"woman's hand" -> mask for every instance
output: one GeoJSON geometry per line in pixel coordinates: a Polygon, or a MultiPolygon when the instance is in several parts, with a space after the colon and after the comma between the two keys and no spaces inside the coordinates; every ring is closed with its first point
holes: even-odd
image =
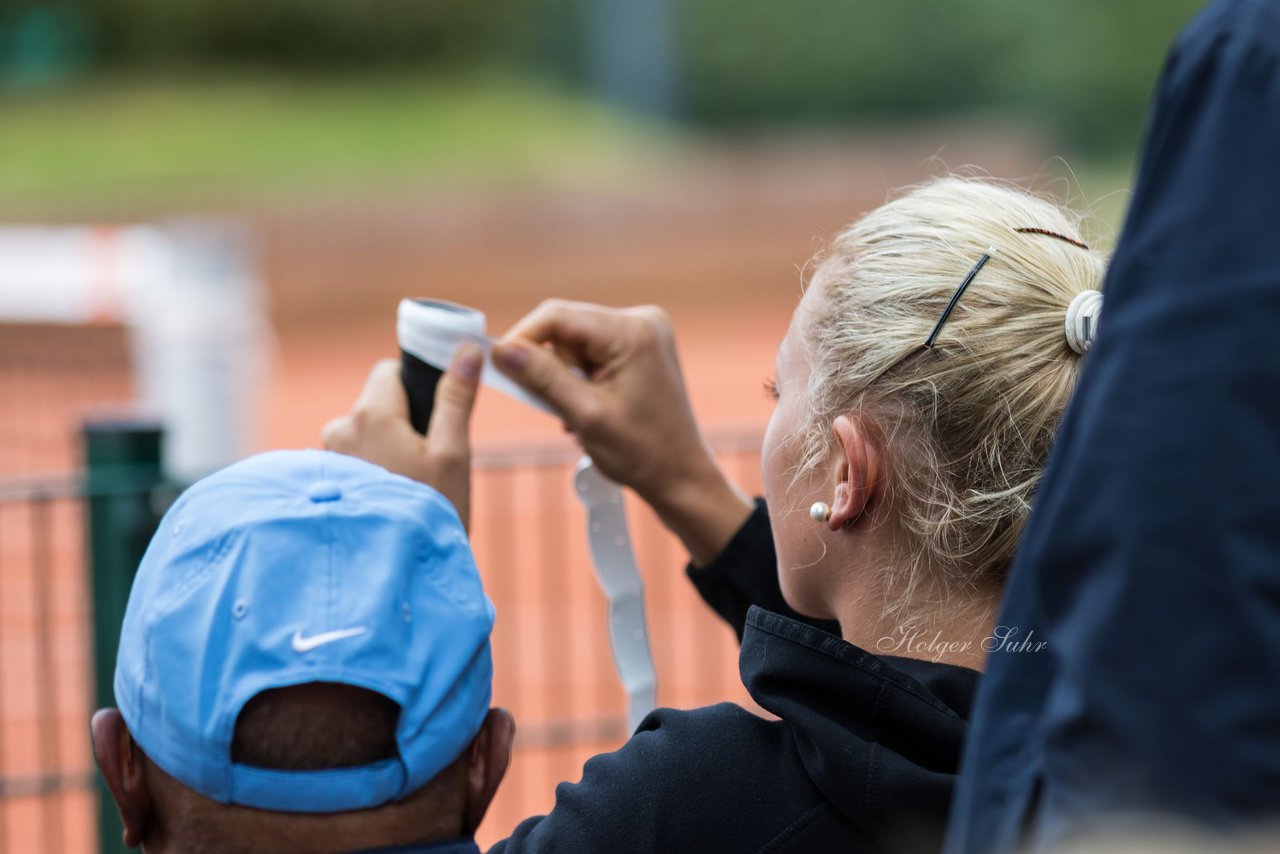
{"type": "Polygon", "coordinates": [[[516,325],[493,351],[494,363],[511,378],[554,408],[605,476],[634,490],[684,542],[696,564],[707,563],[719,554],[753,509],[750,500],[727,480],[717,466],[694,421],[679,364],[670,318],[658,307],[612,309],[589,304],[552,300],[544,303],[516,325]]]}
{"type": "Polygon", "coordinates": [[[469,424],[483,362],[482,350],[472,344],[462,344],[437,386],[427,436],[418,435],[409,422],[408,400],[400,378],[400,363],[390,358],[376,363],[351,413],[329,422],[321,432],[324,448],[361,458],[393,472],[432,486],[452,502],[464,526],[469,527],[471,480],[471,453],[469,424]]]}

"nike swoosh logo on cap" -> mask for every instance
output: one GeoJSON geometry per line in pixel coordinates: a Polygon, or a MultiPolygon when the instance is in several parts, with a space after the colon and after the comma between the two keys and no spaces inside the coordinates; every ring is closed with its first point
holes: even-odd
{"type": "Polygon", "coordinates": [[[360,626],[352,628],[325,632],[309,637],[304,637],[301,631],[296,631],[292,639],[292,649],[299,654],[305,653],[327,644],[340,640],[362,635],[368,631],[368,627],[360,626]]]}

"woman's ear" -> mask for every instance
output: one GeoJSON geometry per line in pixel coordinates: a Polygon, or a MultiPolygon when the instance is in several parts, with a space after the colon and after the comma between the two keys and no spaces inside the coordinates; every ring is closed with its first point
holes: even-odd
{"type": "Polygon", "coordinates": [[[854,421],[844,414],[835,419],[832,428],[837,447],[836,483],[831,515],[827,523],[829,530],[837,531],[859,518],[865,511],[880,488],[881,466],[879,447],[863,425],[854,421]]]}

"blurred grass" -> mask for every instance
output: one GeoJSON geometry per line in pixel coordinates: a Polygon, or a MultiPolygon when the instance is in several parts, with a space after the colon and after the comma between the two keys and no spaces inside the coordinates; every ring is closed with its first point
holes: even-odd
{"type": "Polygon", "coordinates": [[[520,80],[481,76],[446,78],[416,74],[353,77],[224,76],[149,80],[110,79],[64,90],[24,93],[0,92],[0,212],[28,216],[61,211],[187,203],[314,192],[380,190],[415,182],[430,184],[505,185],[549,177],[588,180],[625,169],[631,156],[662,147],[669,133],[662,128],[520,80]]]}
{"type": "MultiPolygon", "coordinates": [[[[643,179],[664,156],[717,141],[705,134],[639,118],[528,81],[494,75],[447,76],[422,71],[398,75],[387,73],[334,77],[278,74],[170,76],[163,79],[101,78],[74,88],[20,93],[0,89],[0,217],[28,221],[39,218],[145,216],[156,211],[318,199],[384,194],[410,188],[503,188],[540,183],[591,185],[643,179]]],[[[1125,159],[1069,154],[1045,190],[1093,212],[1092,232],[1106,244],[1118,229],[1127,199],[1131,163],[1125,159]]],[[[837,133],[858,133],[853,125],[837,133]]],[[[733,144],[736,134],[718,140],[733,144]]]]}

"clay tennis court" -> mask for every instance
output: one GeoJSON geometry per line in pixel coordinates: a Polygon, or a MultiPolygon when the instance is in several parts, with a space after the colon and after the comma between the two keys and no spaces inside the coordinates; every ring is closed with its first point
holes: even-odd
{"type": "MultiPolygon", "coordinates": [[[[665,306],[675,324],[694,408],[730,471],[749,490],[759,490],[757,440],[770,411],[760,388],[801,289],[801,266],[840,224],[881,201],[892,188],[937,173],[938,139],[925,135],[846,145],[704,152],[683,162],[660,181],[602,189],[529,188],[485,195],[364,200],[247,213],[270,297],[275,339],[260,447],[314,447],[323,422],[348,408],[374,359],[395,354],[394,311],[400,296],[421,295],[458,301],[487,311],[491,332],[501,332],[544,298],[552,296],[621,305],[651,302],[665,306]]],[[[604,602],[589,571],[583,514],[569,486],[575,450],[553,419],[491,393],[482,394],[475,416],[477,460],[473,538],[479,565],[499,614],[495,635],[495,702],[512,710],[520,728],[515,762],[479,837],[482,846],[506,834],[520,818],[549,809],[557,781],[578,779],[584,759],[625,740],[624,705],[608,649],[604,602]]],[[[87,718],[90,709],[89,636],[81,506],[74,497],[0,505],[0,779],[46,781],[46,789],[8,785],[0,802],[0,851],[89,851],[94,845],[87,718]]],[[[118,328],[0,328],[0,474],[70,471],[77,465],[75,430],[87,408],[130,399],[129,355],[118,328]]],[[[736,643],[684,581],[680,550],[634,502],[629,516],[643,573],[661,704],[682,707],[746,699],[736,675],[736,643]]],[[[1030,145],[1004,135],[950,134],[946,163],[975,163],[996,174],[1017,178],[1038,174],[1045,161],[1030,145]]]]}

